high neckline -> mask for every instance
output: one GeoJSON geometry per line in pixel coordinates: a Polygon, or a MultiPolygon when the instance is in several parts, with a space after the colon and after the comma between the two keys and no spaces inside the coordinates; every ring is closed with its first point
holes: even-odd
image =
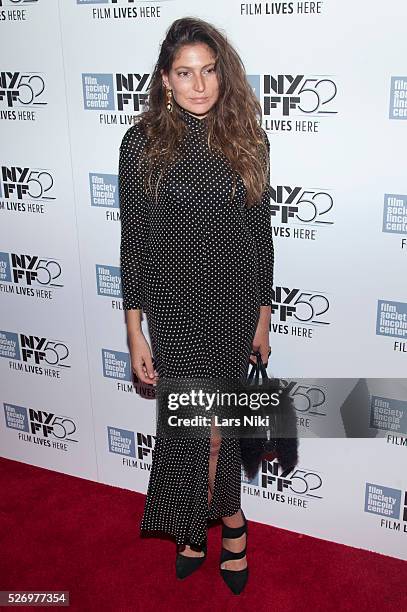
{"type": "Polygon", "coordinates": [[[197,131],[200,131],[205,129],[207,125],[207,116],[200,118],[197,117],[192,114],[183,107],[176,103],[180,113],[181,117],[190,128],[197,131]]]}

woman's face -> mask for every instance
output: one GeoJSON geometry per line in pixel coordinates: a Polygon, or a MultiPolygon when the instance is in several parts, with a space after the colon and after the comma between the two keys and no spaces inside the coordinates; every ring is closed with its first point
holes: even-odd
{"type": "Polygon", "coordinates": [[[218,79],[215,70],[215,56],[209,46],[203,43],[198,43],[189,45],[184,45],[179,51],[174,60],[168,75],[162,72],[163,84],[172,89],[173,97],[177,103],[191,113],[200,116],[206,115],[217,100],[219,95],[218,79]]]}

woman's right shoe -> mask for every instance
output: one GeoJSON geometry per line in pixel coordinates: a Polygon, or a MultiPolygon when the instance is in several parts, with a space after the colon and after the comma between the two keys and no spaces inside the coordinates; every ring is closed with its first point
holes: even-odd
{"type": "MultiPolygon", "coordinates": [[[[226,561],[243,558],[246,555],[248,527],[246,518],[242,510],[242,515],[245,523],[240,527],[234,528],[229,527],[223,524],[222,527],[222,538],[239,538],[246,532],[246,543],[242,551],[236,552],[231,551],[222,547],[220,561],[220,566],[226,561]]],[[[227,585],[234,594],[240,594],[244,588],[248,579],[248,567],[240,570],[232,570],[220,567],[220,572],[223,579],[227,585]]]]}
{"type": "Polygon", "coordinates": [[[207,542],[205,542],[202,547],[205,555],[198,557],[186,556],[177,551],[176,562],[176,574],[177,578],[181,579],[185,578],[191,574],[200,567],[206,558],[207,550],[207,542]]]}

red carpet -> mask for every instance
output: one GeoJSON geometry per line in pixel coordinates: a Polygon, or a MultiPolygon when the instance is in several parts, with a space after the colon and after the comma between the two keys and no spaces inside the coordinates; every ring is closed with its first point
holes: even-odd
{"type": "Polygon", "coordinates": [[[184,581],[176,581],[174,573],[175,546],[172,540],[138,536],[138,525],[144,502],[144,495],[4,459],[0,459],[1,496],[0,507],[1,537],[0,590],[70,590],[71,610],[97,611],[204,610],[245,610],[285,612],[322,611],[320,612],[407,610],[407,565],[405,561],[250,522],[248,558],[251,574],[246,590],[238,597],[230,593],[218,574],[217,568],[220,540],[220,525],[212,526],[209,531],[208,558],[198,572],[184,581]]]}

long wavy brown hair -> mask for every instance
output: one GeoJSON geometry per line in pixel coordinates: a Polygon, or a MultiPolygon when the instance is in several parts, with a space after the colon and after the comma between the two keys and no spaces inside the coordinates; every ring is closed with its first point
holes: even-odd
{"type": "Polygon", "coordinates": [[[222,153],[229,162],[234,174],[234,183],[231,197],[233,198],[236,186],[236,178],[235,173],[239,174],[246,188],[246,206],[250,207],[259,202],[268,183],[269,159],[268,145],[261,127],[262,109],[246,77],[244,66],[241,58],[222,33],[212,25],[207,22],[197,18],[186,17],[173,22],[167,31],[148,87],[148,109],[135,117],[133,121],[141,126],[147,138],[144,156],[147,166],[148,183],[150,191],[156,191],[160,178],[167,167],[178,158],[180,151],[179,144],[188,128],[180,115],[177,104],[173,104],[173,111],[169,112],[166,107],[166,94],[161,72],[168,74],[178,52],[183,46],[198,43],[207,44],[215,56],[215,69],[218,81],[219,93],[217,101],[207,115],[207,128],[208,146],[222,153]],[[158,175],[156,186],[152,189],[152,177],[158,175]]]}

